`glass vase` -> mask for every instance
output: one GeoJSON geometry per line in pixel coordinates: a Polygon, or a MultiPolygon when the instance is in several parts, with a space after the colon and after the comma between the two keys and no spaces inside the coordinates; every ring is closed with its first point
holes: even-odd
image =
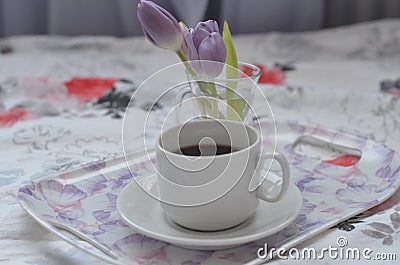
{"type": "Polygon", "coordinates": [[[258,81],[261,75],[261,69],[254,65],[246,63],[238,63],[238,69],[229,66],[225,66],[220,75],[214,78],[191,74],[187,70],[186,74],[189,82],[189,87],[190,93],[194,100],[198,115],[197,116],[203,119],[207,118],[216,119],[224,119],[242,121],[249,124],[253,118],[251,107],[253,103],[255,93],[258,81]],[[231,78],[225,78],[228,74],[231,78]]]}

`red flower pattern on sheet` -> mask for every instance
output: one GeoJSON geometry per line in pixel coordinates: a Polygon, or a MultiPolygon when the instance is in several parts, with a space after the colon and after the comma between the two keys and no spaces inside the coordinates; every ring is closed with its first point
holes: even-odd
{"type": "Polygon", "coordinates": [[[269,68],[264,65],[260,64],[256,64],[262,71],[262,73],[259,82],[261,83],[268,84],[283,85],[285,82],[286,76],[284,72],[280,69],[275,67],[273,68],[269,68]]]}
{"type": "Polygon", "coordinates": [[[25,109],[17,108],[11,108],[11,109],[4,111],[0,111],[0,127],[10,127],[19,121],[25,119],[28,114],[28,113],[25,109]]]}
{"type": "Polygon", "coordinates": [[[391,94],[398,96],[400,96],[400,90],[389,90],[384,92],[391,94]]]}
{"type": "MultiPolygon", "coordinates": [[[[262,73],[259,80],[259,83],[268,84],[282,85],[285,83],[286,77],[285,73],[280,69],[275,67],[273,68],[268,68],[267,66],[260,64],[254,64],[261,69],[262,73]]],[[[252,69],[248,67],[244,66],[239,69],[245,74],[249,76],[252,75],[252,69]]]]}
{"type": "Polygon", "coordinates": [[[355,165],[360,159],[361,157],[357,155],[342,155],[334,159],[328,160],[324,160],[323,162],[339,166],[347,167],[355,165]]]}
{"type": "Polygon", "coordinates": [[[15,105],[11,106],[4,110],[0,110],[0,127],[11,127],[18,122],[33,117],[37,118],[48,115],[59,115],[63,108],[76,108],[81,104],[85,102],[98,99],[103,96],[105,92],[113,88],[115,84],[120,79],[110,78],[75,78],[65,81],[54,78],[42,77],[27,77],[20,80],[8,89],[13,90],[18,90],[21,92],[14,95],[15,105]]]}
{"type": "Polygon", "coordinates": [[[81,103],[94,99],[98,98],[102,96],[104,92],[112,88],[114,84],[119,79],[112,79],[90,78],[74,78],[67,82],[64,82],[64,84],[67,88],[68,94],[76,97],[79,101],[81,103]]]}

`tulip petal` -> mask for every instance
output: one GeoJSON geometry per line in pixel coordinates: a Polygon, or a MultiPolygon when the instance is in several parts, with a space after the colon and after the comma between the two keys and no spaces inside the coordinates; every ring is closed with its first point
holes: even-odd
{"type": "Polygon", "coordinates": [[[209,32],[210,33],[214,32],[218,32],[219,34],[219,29],[217,21],[213,20],[207,20],[209,21],[201,22],[200,22],[197,24],[195,29],[203,29],[209,32]]]}
{"type": "Polygon", "coordinates": [[[176,19],[166,10],[161,7],[150,1],[143,1],[138,4],[137,13],[138,18],[141,24],[146,37],[155,45],[163,48],[175,51],[179,50],[181,45],[182,39],[182,35],[180,27],[176,19]]]}
{"type": "Polygon", "coordinates": [[[192,67],[197,73],[201,73],[201,66],[199,60],[199,56],[196,47],[194,46],[193,37],[193,29],[188,29],[184,36],[184,39],[188,50],[190,63],[192,67]]]}
{"type": "Polygon", "coordinates": [[[143,32],[145,37],[153,44],[157,46],[158,46],[153,38],[148,34],[146,30],[142,27],[143,32]]]}
{"type": "Polygon", "coordinates": [[[221,63],[201,62],[202,69],[205,74],[210,77],[214,77],[218,76],[221,72],[223,68],[226,58],[226,49],[225,44],[222,37],[219,33],[213,32],[206,38],[201,42],[198,51],[199,56],[200,60],[204,60],[220,62],[221,63]]]}
{"type": "Polygon", "coordinates": [[[202,29],[201,28],[193,30],[193,34],[192,36],[194,45],[196,48],[197,49],[199,48],[200,44],[205,38],[209,37],[209,36],[211,32],[209,32],[205,29],[202,29]]]}
{"type": "Polygon", "coordinates": [[[198,52],[194,44],[193,39],[193,30],[191,29],[189,29],[185,36],[184,36],[189,53],[189,59],[192,60],[199,60],[199,57],[198,52]]]}

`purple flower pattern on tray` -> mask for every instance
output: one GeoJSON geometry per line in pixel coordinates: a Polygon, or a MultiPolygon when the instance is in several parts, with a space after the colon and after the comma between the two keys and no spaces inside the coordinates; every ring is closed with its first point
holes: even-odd
{"type": "MultiPolygon", "coordinates": [[[[153,173],[153,162],[141,157],[131,169],[131,174],[122,160],[119,168],[111,170],[108,163],[115,165],[115,161],[100,161],[72,172],[61,174],[58,179],[46,180],[29,184],[19,190],[18,199],[33,212],[48,220],[56,220],[80,231],[117,254],[122,262],[142,264],[158,263],[163,264],[200,264],[204,262],[213,263],[223,261],[227,264],[241,264],[255,257],[256,247],[267,241],[278,247],[300,236],[310,235],[316,231],[326,229],[381,202],[396,190],[400,183],[400,158],[394,151],[363,137],[351,135],[340,131],[330,131],[321,127],[307,126],[293,122],[284,124],[278,124],[279,134],[286,136],[278,139],[278,151],[287,157],[291,166],[292,181],[299,187],[303,197],[303,208],[294,223],[280,232],[267,238],[232,249],[213,251],[200,251],[183,249],[136,233],[121,221],[116,209],[116,202],[119,192],[132,180],[133,176],[143,176],[153,173]],[[362,152],[362,159],[352,167],[341,167],[325,163],[321,160],[311,159],[293,151],[292,145],[301,135],[314,135],[329,141],[344,143],[350,147],[356,148],[362,152]],[[80,178],[90,172],[90,177],[80,178]]],[[[269,123],[263,121],[262,126],[270,127],[269,123]]]]}

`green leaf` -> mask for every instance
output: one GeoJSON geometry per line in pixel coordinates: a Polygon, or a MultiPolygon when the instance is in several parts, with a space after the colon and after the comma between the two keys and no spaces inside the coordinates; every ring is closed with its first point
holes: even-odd
{"type": "MultiPolygon", "coordinates": [[[[238,79],[238,64],[236,52],[232,39],[228,24],[225,20],[223,31],[223,38],[226,48],[227,53],[226,64],[226,77],[228,80],[233,79],[238,79]]],[[[242,100],[234,99],[235,95],[234,91],[236,88],[236,81],[227,81],[226,87],[227,87],[226,91],[227,107],[227,118],[231,120],[238,120],[243,119],[242,115],[243,111],[242,106],[242,100]]]]}
{"type": "MultiPolygon", "coordinates": [[[[238,64],[236,52],[232,38],[229,28],[229,26],[227,22],[225,20],[223,30],[223,38],[226,48],[227,53],[226,64],[233,67],[234,69],[232,70],[237,70],[238,64]]],[[[227,74],[230,73],[235,75],[231,76],[227,76],[227,78],[231,79],[233,78],[237,78],[237,71],[228,71],[227,74]]],[[[230,70],[230,67],[226,68],[230,70]]]]}

